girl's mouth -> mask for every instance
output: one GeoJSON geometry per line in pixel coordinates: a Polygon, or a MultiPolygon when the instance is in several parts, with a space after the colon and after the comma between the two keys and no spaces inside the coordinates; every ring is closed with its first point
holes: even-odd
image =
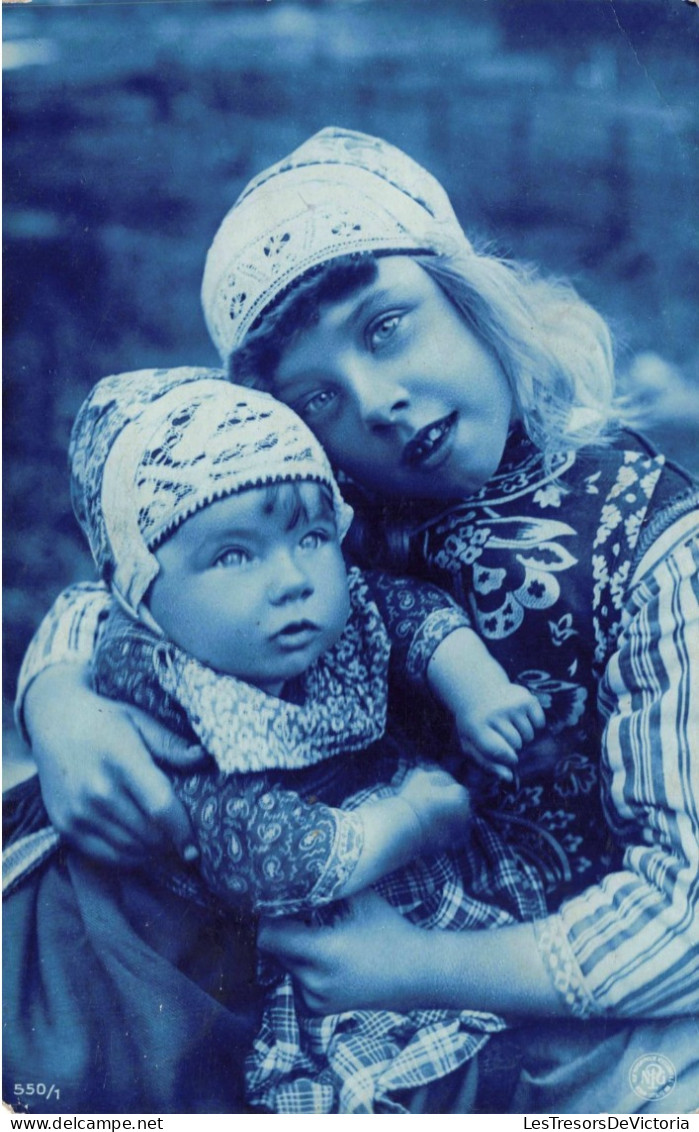
{"type": "Polygon", "coordinates": [[[404,466],[415,469],[429,469],[438,462],[438,458],[446,454],[444,448],[445,443],[452,434],[457,423],[459,413],[455,411],[447,416],[426,426],[417,432],[413,438],[404,446],[401,462],[404,466]]]}

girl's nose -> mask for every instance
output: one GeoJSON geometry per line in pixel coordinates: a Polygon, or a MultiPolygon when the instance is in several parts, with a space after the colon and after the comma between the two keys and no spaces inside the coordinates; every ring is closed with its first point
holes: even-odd
{"type": "Polygon", "coordinates": [[[276,605],[303,599],[310,596],[313,592],[313,585],[307,573],[297,561],[291,552],[283,552],[276,557],[272,567],[272,574],[268,592],[270,601],[276,605]]]}
{"type": "Polygon", "coordinates": [[[352,376],[351,382],[361,418],[370,429],[379,429],[398,424],[410,404],[407,392],[401,384],[384,374],[378,375],[376,373],[356,370],[352,376]]]}

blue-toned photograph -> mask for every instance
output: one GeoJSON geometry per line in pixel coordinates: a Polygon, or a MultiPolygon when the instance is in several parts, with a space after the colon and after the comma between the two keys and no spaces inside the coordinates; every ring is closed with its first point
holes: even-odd
{"type": "Polygon", "coordinates": [[[693,0],[188,0],[55,3],[4,5],[4,283],[3,1102],[18,1114],[610,1114],[688,1117],[699,1101],[699,578],[699,243],[696,82],[699,9],[693,0]]]}

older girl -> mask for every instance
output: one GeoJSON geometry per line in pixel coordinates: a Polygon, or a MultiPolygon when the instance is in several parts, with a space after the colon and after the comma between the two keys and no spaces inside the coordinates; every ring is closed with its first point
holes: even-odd
{"type": "MultiPolygon", "coordinates": [[[[226,217],[209,254],[202,293],[210,331],[236,380],[262,383],[307,420],[339,467],[357,484],[357,500],[373,520],[376,534],[367,551],[388,561],[398,547],[413,569],[438,580],[469,608],[474,624],[511,678],[543,696],[554,735],[549,747],[522,752],[517,781],[492,791],[491,815],[522,859],[536,864],[547,887],[548,916],[537,923],[446,936],[402,924],[383,903],[360,898],[355,918],[330,935],[292,922],[265,928],[261,940],[290,966],[315,1008],[461,1006],[510,1014],[523,1021],[525,1063],[511,1104],[513,1111],[688,1111],[699,1096],[697,918],[699,821],[696,761],[690,762],[690,735],[698,733],[696,661],[697,587],[696,491],[690,479],[632,434],[615,429],[611,348],[606,325],[569,289],[473,249],[440,186],[408,157],[379,139],[329,128],[252,182],[226,217]],[[386,943],[385,964],[367,943],[378,935],[386,943]]],[[[39,635],[25,670],[28,717],[48,791],[98,726],[99,708],[86,688],[79,692],[84,721],[58,737],[49,706],[57,689],[76,684],[70,666],[41,670],[88,654],[100,602],[66,598],[57,635],[54,617],[39,635]]],[[[52,800],[58,823],[93,837],[98,806],[83,802],[97,760],[110,776],[130,777],[118,748],[102,731],[75,787],[52,800]]],[[[142,804],[126,806],[112,790],[107,807],[120,845],[133,850],[147,827],[142,804]]],[[[465,1111],[457,1074],[451,1095],[412,1097],[414,1109],[465,1111]]]]}

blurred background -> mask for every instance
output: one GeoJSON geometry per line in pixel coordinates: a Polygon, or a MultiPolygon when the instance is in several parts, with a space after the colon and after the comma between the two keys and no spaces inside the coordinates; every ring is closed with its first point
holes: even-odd
{"type": "Polygon", "coordinates": [[[4,308],[5,468],[4,718],[7,723],[19,662],[36,624],[62,587],[93,572],[70,508],[65,454],[71,420],[91,384],[107,373],[151,365],[216,362],[199,310],[199,287],[204,255],[219,222],[247,179],[324,125],[337,124],[385,136],[430,168],[444,183],[468,232],[493,240],[500,250],[573,277],[582,293],[610,319],[617,341],[621,381],[635,398],[649,432],[671,456],[698,470],[697,296],[699,292],[696,79],[699,8],[685,0],[364,0],[234,0],[146,3],[4,4],[4,308]]]}

